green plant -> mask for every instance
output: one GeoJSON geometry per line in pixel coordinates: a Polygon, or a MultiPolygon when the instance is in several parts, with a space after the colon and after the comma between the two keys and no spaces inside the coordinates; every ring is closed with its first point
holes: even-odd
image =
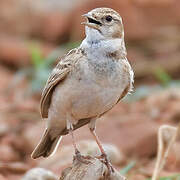
{"type": "Polygon", "coordinates": [[[170,82],[171,80],[172,82],[172,80],[169,74],[163,69],[159,67],[157,68],[156,68],[154,72],[154,76],[155,76],[158,81],[159,79],[159,81],[163,86],[167,86],[170,82]]]}
{"type": "Polygon", "coordinates": [[[126,175],[135,165],[136,163],[137,162],[134,161],[130,162],[127,166],[120,170],[120,174],[122,175],[126,175]]]}
{"type": "Polygon", "coordinates": [[[55,64],[55,62],[58,58],[59,57],[63,56],[67,51],[79,45],[79,42],[69,42],[57,48],[51,53],[46,57],[44,57],[41,48],[36,43],[32,43],[29,47],[31,63],[31,66],[29,67],[25,67],[24,69],[20,69],[15,75],[12,81],[11,86],[9,89],[12,89],[12,87],[16,86],[24,79],[28,79],[29,83],[28,89],[27,92],[28,94],[32,94],[41,92],[47,80],[52,69],[55,64]]]}
{"type": "MultiPolygon", "coordinates": [[[[176,174],[176,175],[164,177],[161,177],[157,180],[180,180],[180,174],[176,174]]],[[[151,178],[147,178],[149,179],[145,179],[147,180],[151,180],[151,178]]]]}

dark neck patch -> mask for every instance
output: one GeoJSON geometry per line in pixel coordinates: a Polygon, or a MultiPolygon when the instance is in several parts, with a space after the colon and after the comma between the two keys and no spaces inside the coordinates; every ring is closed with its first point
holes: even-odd
{"type": "Polygon", "coordinates": [[[111,52],[106,53],[106,56],[109,58],[111,58],[115,60],[119,60],[125,58],[126,56],[126,55],[123,51],[119,50],[115,50],[117,51],[111,52]]]}
{"type": "Polygon", "coordinates": [[[112,58],[118,60],[120,58],[120,54],[118,50],[113,52],[108,52],[106,55],[107,57],[112,58]]]}

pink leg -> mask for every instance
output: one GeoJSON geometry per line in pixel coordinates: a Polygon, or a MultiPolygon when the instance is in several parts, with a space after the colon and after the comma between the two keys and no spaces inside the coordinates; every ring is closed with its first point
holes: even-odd
{"type": "Polygon", "coordinates": [[[102,154],[101,157],[105,159],[105,163],[108,169],[110,175],[111,172],[114,172],[114,170],[108,159],[103,147],[98,137],[95,132],[95,128],[90,128],[90,131],[94,138],[102,154]]]}
{"type": "Polygon", "coordinates": [[[79,161],[83,163],[87,164],[90,162],[86,160],[85,157],[83,157],[80,153],[80,152],[77,147],[74,136],[73,130],[73,126],[71,122],[72,121],[67,121],[67,127],[72,138],[72,141],[75,152],[75,158],[79,161]]]}
{"type": "Polygon", "coordinates": [[[76,155],[81,153],[79,151],[77,148],[77,145],[76,145],[74,136],[73,131],[73,117],[69,114],[67,114],[67,129],[68,129],[70,134],[72,138],[72,141],[75,152],[76,155]]]}
{"type": "Polygon", "coordinates": [[[106,154],[100,141],[97,135],[96,134],[95,130],[91,130],[90,128],[90,131],[94,138],[96,142],[97,143],[100,150],[102,154],[102,155],[106,155],[106,154]]]}
{"type": "Polygon", "coordinates": [[[80,154],[80,153],[75,142],[73,131],[73,127],[70,127],[69,132],[71,134],[72,140],[73,145],[75,152],[76,155],[80,154]]]}

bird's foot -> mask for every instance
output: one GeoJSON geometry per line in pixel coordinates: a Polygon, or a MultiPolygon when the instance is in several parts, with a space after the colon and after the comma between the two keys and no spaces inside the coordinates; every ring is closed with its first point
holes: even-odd
{"type": "Polygon", "coordinates": [[[111,173],[114,173],[114,169],[109,160],[108,159],[106,154],[101,154],[101,156],[96,157],[101,160],[107,167],[108,169],[108,175],[109,177],[111,173]]]}
{"type": "Polygon", "coordinates": [[[89,160],[88,162],[89,157],[88,156],[86,157],[87,156],[82,156],[79,150],[77,149],[76,148],[75,153],[74,159],[76,159],[82,163],[87,164],[89,164],[89,160]]]}

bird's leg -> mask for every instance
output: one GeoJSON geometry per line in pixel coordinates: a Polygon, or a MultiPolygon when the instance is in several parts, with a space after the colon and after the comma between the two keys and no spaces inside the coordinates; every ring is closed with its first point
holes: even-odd
{"type": "Polygon", "coordinates": [[[75,156],[76,155],[80,154],[80,152],[77,147],[74,136],[73,131],[73,126],[72,123],[69,129],[69,132],[72,138],[72,141],[75,152],[75,156]]]}
{"type": "Polygon", "coordinates": [[[96,136],[95,127],[95,122],[96,120],[94,119],[90,121],[92,122],[89,123],[89,127],[90,131],[94,138],[101,152],[101,159],[102,157],[105,161],[105,163],[108,169],[110,175],[111,172],[114,172],[114,170],[112,166],[107,157],[107,154],[106,154],[104,149],[97,135],[96,136]]]}
{"type": "Polygon", "coordinates": [[[68,129],[70,134],[72,138],[72,141],[75,152],[75,155],[76,159],[83,163],[87,163],[85,164],[90,163],[86,161],[80,153],[80,152],[77,147],[74,136],[73,129],[73,125],[70,117],[69,119],[68,117],[67,122],[67,129],[68,129]]]}

